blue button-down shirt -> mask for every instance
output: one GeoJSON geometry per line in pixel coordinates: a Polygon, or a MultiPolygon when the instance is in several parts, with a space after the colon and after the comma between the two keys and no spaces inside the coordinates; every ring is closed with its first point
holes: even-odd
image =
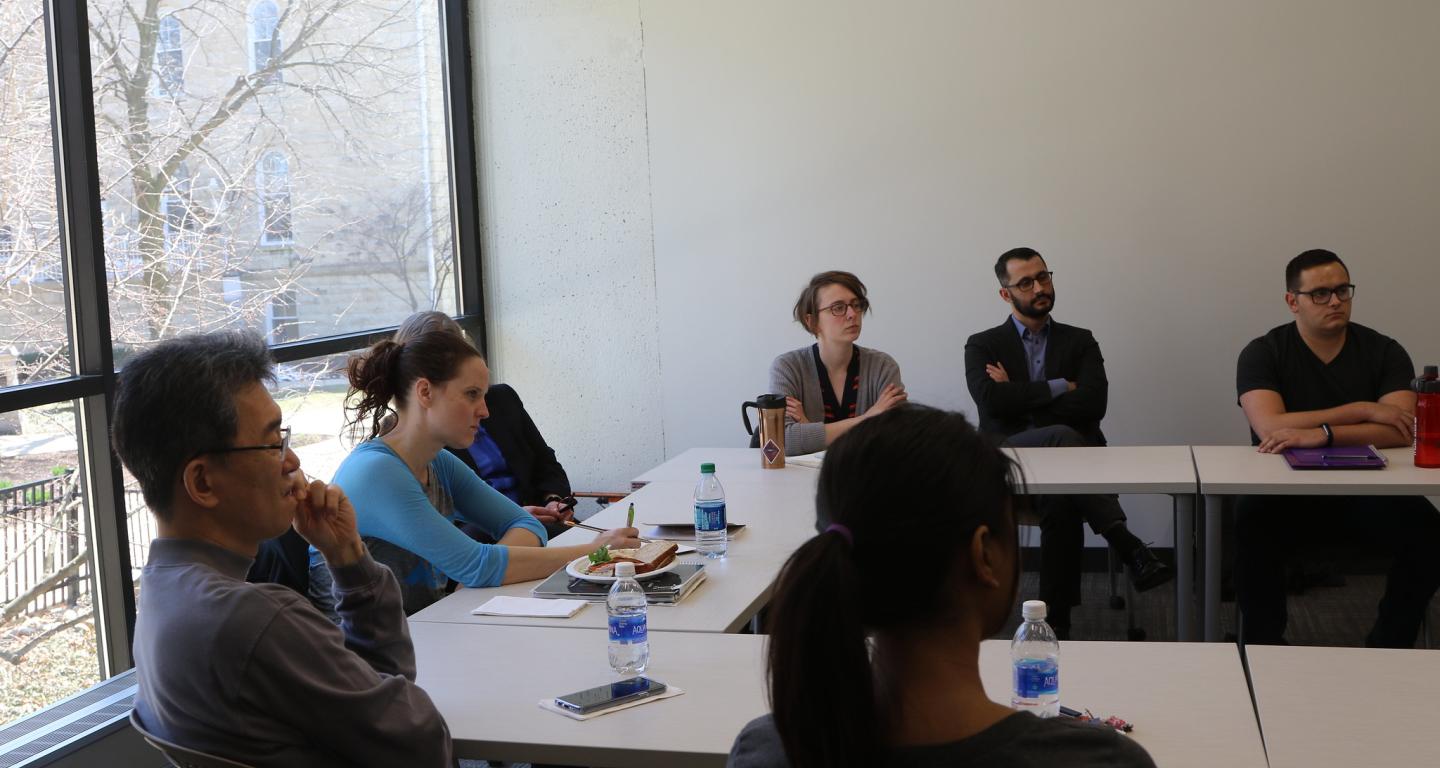
{"type": "MultiPolygon", "coordinates": [[[[1045,326],[1037,333],[1033,333],[1022,323],[1012,315],[1011,320],[1020,335],[1029,368],[1028,372],[1030,381],[1045,381],[1046,355],[1051,321],[1047,318],[1045,326]]],[[[1062,378],[1047,380],[1052,399],[1068,391],[1068,382],[1062,378]]]]}

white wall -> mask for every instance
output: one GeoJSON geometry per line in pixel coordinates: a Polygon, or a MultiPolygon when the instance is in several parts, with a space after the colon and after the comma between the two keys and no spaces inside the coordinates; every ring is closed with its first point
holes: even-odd
{"type": "Polygon", "coordinates": [[[472,16],[478,85],[477,118],[484,225],[484,272],[493,379],[514,385],[579,489],[628,489],[628,479],[664,459],[643,68],[638,9],[634,2],[568,2],[561,0],[478,3],[472,16]]]}
{"type": "MultiPolygon", "coordinates": [[[[1022,243],[1039,249],[1057,273],[1057,319],[1094,329],[1107,358],[1112,393],[1105,431],[1116,444],[1241,443],[1248,437],[1234,394],[1234,360],[1243,343],[1290,318],[1282,301],[1284,263],[1306,247],[1331,247],[1348,260],[1358,287],[1354,319],[1399,338],[1419,364],[1440,361],[1440,342],[1426,327],[1440,265],[1435,256],[1440,136],[1440,4],[1303,0],[1176,2],[817,2],[651,0],[595,3],[482,3],[484,37],[511,40],[506,72],[552,69],[580,76],[530,79],[521,105],[529,119],[523,140],[484,139],[487,163],[564,164],[568,173],[488,183],[490,200],[525,213],[521,223],[491,222],[490,263],[519,259],[518,235],[547,241],[548,264],[590,281],[591,249],[546,217],[608,227],[607,209],[642,193],[589,183],[618,165],[648,174],[654,253],[631,254],[636,265],[653,258],[655,303],[592,323],[608,335],[658,334],[660,418],[641,408],[646,440],[662,434],[667,455],[698,445],[740,444],[737,403],[765,390],[770,358],[809,341],[788,312],[807,276],[825,268],[851,268],[867,282],[875,309],[860,341],[895,356],[914,400],[975,413],[963,383],[962,348],[967,335],[1004,319],[990,267],[999,252],[1022,243]],[[588,155],[565,149],[609,112],[623,112],[626,139],[588,155]],[[500,8],[527,19],[519,47],[511,29],[485,28],[500,8]],[[636,73],[629,45],[643,42],[643,72],[636,73]],[[632,115],[634,88],[643,86],[643,117],[632,115]],[[630,142],[648,139],[648,159],[630,142]]],[[[504,341],[495,350],[508,376],[529,391],[566,362],[547,351],[512,370],[504,341]]],[[[613,360],[593,375],[640,387],[658,372],[647,360],[613,360]]],[[[495,294],[529,292],[501,269],[489,272],[495,294]]],[[[618,390],[586,404],[603,410],[632,408],[618,390]]],[[[568,426],[544,427],[573,456],[594,442],[566,446],[568,426]]],[[[535,338],[566,334],[573,324],[533,325],[535,338]]],[[[515,325],[497,302],[497,338],[515,325]]],[[[1170,529],[1142,527],[1142,535],[1165,540],[1170,529]]]]}

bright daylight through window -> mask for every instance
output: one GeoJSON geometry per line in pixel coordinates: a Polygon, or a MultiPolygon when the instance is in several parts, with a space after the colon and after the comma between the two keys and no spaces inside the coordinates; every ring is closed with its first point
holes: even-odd
{"type": "MultiPolygon", "coordinates": [[[[81,207],[91,203],[102,219],[103,250],[76,254],[81,264],[103,253],[104,268],[68,274],[57,186],[52,105],[68,103],[49,73],[57,53],[46,50],[46,0],[0,1],[0,376],[0,391],[75,377],[85,328],[97,327],[119,370],[133,352],[182,333],[248,328],[274,344],[297,343],[393,325],[417,310],[458,311],[443,59],[446,41],[438,2],[423,0],[93,0],[87,4],[98,192],[76,189],[81,207]],[[88,325],[69,316],[67,293],[102,275],[110,312],[101,322],[88,325]]],[[[86,470],[73,393],[10,405],[0,422],[0,722],[9,722],[97,681],[100,668],[91,604],[117,587],[92,583],[83,489],[86,470]]],[[[331,348],[307,361],[281,364],[275,393],[296,427],[294,439],[312,473],[326,479],[350,445],[340,440],[344,355],[331,348]]],[[[126,474],[123,508],[132,572],[138,580],[154,525],[126,474]]]]}

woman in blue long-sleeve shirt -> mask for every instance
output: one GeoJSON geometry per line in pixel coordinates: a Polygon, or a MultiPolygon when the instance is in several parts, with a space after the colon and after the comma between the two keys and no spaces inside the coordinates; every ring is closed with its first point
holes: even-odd
{"type": "MultiPolygon", "coordinates": [[[[598,535],[590,545],[546,547],[545,527],[512,501],[488,486],[460,460],[442,448],[469,446],[486,411],[484,395],[489,385],[489,372],[481,355],[465,340],[452,334],[431,332],[398,343],[385,339],[350,361],[347,372],[351,387],[346,406],[356,430],[369,436],[342,463],[334,478],[355,506],[358,527],[376,559],[391,567],[401,584],[408,615],[442,597],[448,578],[466,586],[483,587],[542,578],[601,545],[616,547],[639,546],[634,528],[616,529],[598,535]],[[496,539],[495,545],[476,542],[452,524],[457,516],[482,528],[496,539]]],[[[311,599],[324,604],[330,590],[319,569],[312,569],[311,599]]]]}

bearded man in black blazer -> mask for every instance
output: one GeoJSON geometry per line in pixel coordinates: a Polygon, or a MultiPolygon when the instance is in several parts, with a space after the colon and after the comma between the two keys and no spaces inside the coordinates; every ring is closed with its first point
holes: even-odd
{"type": "MultiPolygon", "coordinates": [[[[1054,322],[1050,317],[1055,301],[1053,275],[1040,253],[1022,246],[1003,253],[994,265],[1001,299],[1011,306],[1011,313],[1000,326],[970,336],[965,347],[966,382],[979,411],[980,430],[1002,437],[1008,446],[1023,447],[1103,446],[1107,443],[1099,425],[1107,409],[1108,383],[1099,346],[1089,330],[1054,322]]],[[[1041,522],[1040,598],[1048,604],[1050,624],[1063,639],[1069,636],[1071,606],[1080,602],[1079,584],[1084,540],[1082,522],[1087,522],[1121,558],[1138,591],[1148,590],[1173,579],[1173,571],[1127,528],[1123,511],[1114,495],[1042,496],[1032,499],[1041,522]]]]}

